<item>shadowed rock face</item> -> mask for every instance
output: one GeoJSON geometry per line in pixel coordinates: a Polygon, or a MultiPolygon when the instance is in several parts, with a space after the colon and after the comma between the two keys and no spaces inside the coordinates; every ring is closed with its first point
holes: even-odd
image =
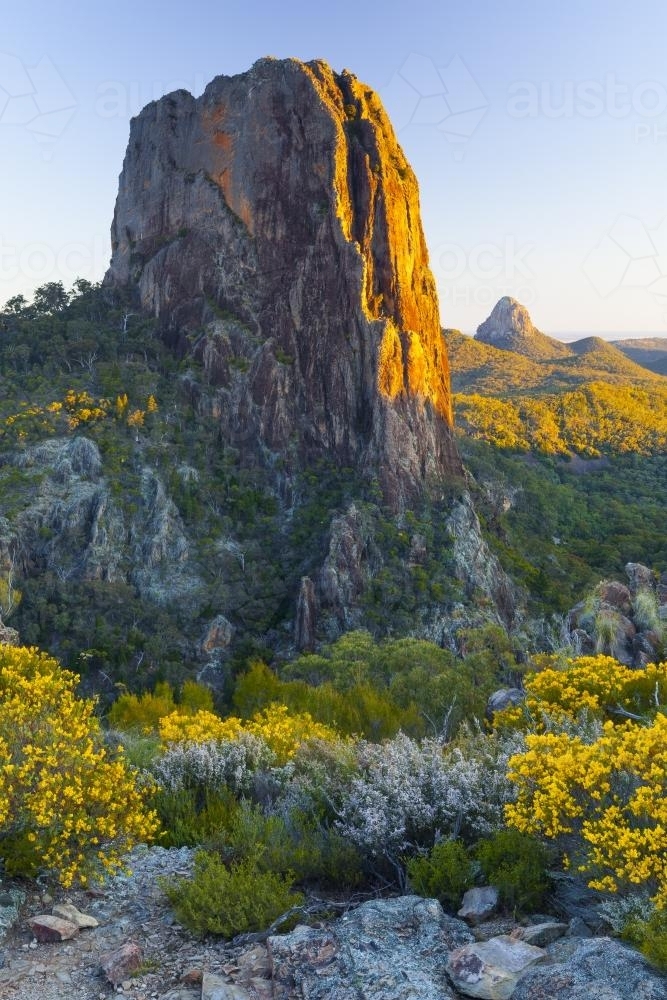
{"type": "Polygon", "coordinates": [[[198,100],[181,90],[147,106],[132,123],[112,228],[113,257],[106,281],[137,288],[143,308],[157,316],[164,334],[183,351],[194,350],[216,390],[216,406],[227,439],[255,455],[279,454],[296,468],[323,454],[379,476],[386,498],[396,510],[419,495],[427,482],[460,474],[460,462],[452,439],[449,370],[439,325],[437,297],[421,226],[417,184],[377,95],[346,72],[338,76],[324,63],[263,59],[244,75],[215,78],[198,100]]]}

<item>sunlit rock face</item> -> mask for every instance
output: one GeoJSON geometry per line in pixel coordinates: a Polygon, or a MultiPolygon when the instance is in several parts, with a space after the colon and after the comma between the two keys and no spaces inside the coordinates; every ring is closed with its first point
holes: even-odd
{"type": "Polygon", "coordinates": [[[423,493],[425,487],[461,473],[453,438],[449,370],[439,323],[438,304],[421,225],[417,184],[377,95],[347,72],[336,74],[323,62],[263,59],[241,76],[215,78],[198,99],[181,90],[147,106],[132,123],[112,228],[113,257],[106,281],[137,288],[143,308],[157,316],[164,334],[184,352],[191,351],[202,360],[209,381],[217,387],[215,404],[226,439],[264,458],[277,454],[297,468],[323,455],[379,478],[386,501],[397,510],[423,493]]]}

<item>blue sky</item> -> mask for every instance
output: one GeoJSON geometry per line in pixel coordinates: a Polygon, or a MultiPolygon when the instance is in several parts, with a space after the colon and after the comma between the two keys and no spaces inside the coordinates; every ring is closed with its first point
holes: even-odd
{"type": "Polygon", "coordinates": [[[263,55],[325,58],[336,69],[347,68],[380,92],[420,182],[423,220],[439,291],[443,324],[472,332],[502,294],[513,294],[529,307],[535,323],[547,333],[597,332],[607,334],[667,333],[667,4],[653,0],[564,0],[560,3],[420,0],[410,2],[343,0],[328,6],[295,0],[191,1],[118,0],[114,3],[26,0],[3,11],[0,75],[0,302],[52,279],[101,278],[109,259],[109,226],[131,118],[148,101],[182,85],[197,95],[214,75],[241,72],[263,55]]]}

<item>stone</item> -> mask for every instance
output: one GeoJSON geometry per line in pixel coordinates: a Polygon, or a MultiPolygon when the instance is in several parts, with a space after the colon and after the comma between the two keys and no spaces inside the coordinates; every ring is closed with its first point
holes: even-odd
{"type": "Polygon", "coordinates": [[[184,971],[181,977],[181,980],[184,985],[190,986],[202,983],[203,973],[199,967],[193,967],[184,971]]]}
{"type": "Polygon", "coordinates": [[[580,941],[577,948],[568,954],[565,961],[546,964],[529,969],[516,986],[511,1000],[664,1000],[667,996],[667,978],[650,965],[638,952],[615,940],[603,937],[580,941]]]}
{"type": "Polygon", "coordinates": [[[525,699],[525,693],[517,688],[502,688],[492,693],[488,698],[485,715],[490,722],[496,713],[501,712],[507,708],[522,704],[525,699]]]}
{"type": "Polygon", "coordinates": [[[633,597],[639,590],[648,590],[652,592],[654,590],[656,581],[652,570],[648,567],[639,563],[628,562],[624,568],[629,581],[629,587],[633,597]]]}
{"type": "Polygon", "coordinates": [[[54,915],[42,914],[29,918],[27,922],[35,938],[41,943],[67,940],[78,934],[79,929],[77,925],[71,921],[54,915]]]}
{"type": "Polygon", "coordinates": [[[266,465],[281,454],[292,471],[310,467],[320,456],[378,479],[386,502],[396,511],[422,495],[429,481],[463,472],[452,434],[452,406],[447,355],[440,328],[437,295],[421,224],[417,183],[377,95],[348,72],[336,73],[323,61],[261,59],[245,74],[215,77],[198,99],[182,89],[151,103],[132,121],[112,226],[112,259],[105,283],[134,292],[143,310],[157,318],[163,337],[183,353],[194,350],[208,381],[218,388],[215,405],[227,443],[266,465]],[[187,334],[204,331],[192,348],[187,334]]]}
{"type": "Polygon", "coordinates": [[[492,886],[476,887],[466,891],[463,897],[462,905],[458,912],[458,916],[473,925],[479,924],[496,912],[498,905],[499,897],[497,888],[492,886]]]}
{"type": "Polygon", "coordinates": [[[545,947],[562,937],[568,933],[569,925],[561,922],[550,921],[548,922],[533,924],[525,927],[518,927],[512,932],[511,936],[526,943],[531,944],[537,947],[545,947]]]}
{"type": "Polygon", "coordinates": [[[227,649],[230,645],[234,636],[235,629],[225,616],[220,614],[213,619],[208,626],[200,644],[201,652],[205,655],[221,651],[227,649]]]}
{"type": "Polygon", "coordinates": [[[606,604],[617,609],[625,616],[630,616],[632,612],[632,596],[628,587],[618,581],[610,580],[612,581],[602,581],[595,590],[600,600],[606,604]]]}
{"type": "Polygon", "coordinates": [[[317,614],[317,599],[314,584],[311,577],[302,577],[297,602],[294,632],[295,645],[298,651],[312,651],[315,645],[317,614]]]}
{"type": "Polygon", "coordinates": [[[531,966],[544,960],[547,954],[544,949],[538,948],[510,936],[499,936],[488,941],[469,944],[449,954],[447,972],[455,988],[466,996],[481,998],[485,1000],[508,1000],[520,979],[531,966]]]}
{"type": "Polygon", "coordinates": [[[99,927],[99,921],[94,917],[84,913],[79,910],[71,903],[57,903],[52,908],[52,913],[57,916],[67,920],[76,925],[79,929],[94,928],[99,927]]]}
{"type": "Polygon", "coordinates": [[[114,987],[118,985],[141,966],[143,959],[143,951],[137,942],[127,941],[119,947],[101,958],[101,966],[104,974],[114,987]]]}
{"type": "Polygon", "coordinates": [[[287,935],[269,938],[267,945],[271,962],[274,1000],[290,1000],[294,997],[307,997],[311,1000],[412,1000],[454,1000],[455,996],[446,979],[445,968],[447,952],[469,942],[473,937],[464,923],[444,914],[438,901],[405,896],[394,899],[374,900],[365,903],[328,925],[320,928],[300,926],[287,935]]]}
{"type": "Polygon", "coordinates": [[[251,1000],[251,997],[247,990],[235,983],[231,983],[222,977],[209,972],[205,972],[202,979],[201,1000],[251,1000]]]}

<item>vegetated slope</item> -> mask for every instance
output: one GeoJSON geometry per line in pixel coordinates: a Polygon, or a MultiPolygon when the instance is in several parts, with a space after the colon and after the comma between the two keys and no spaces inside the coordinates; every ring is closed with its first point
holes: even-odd
{"type": "Polygon", "coordinates": [[[611,343],[628,357],[637,363],[660,375],[667,375],[667,337],[649,337],[614,341],[611,343]]]}
{"type": "Polygon", "coordinates": [[[667,566],[667,535],[664,518],[664,496],[667,489],[667,379],[636,364],[613,345],[596,338],[585,338],[568,346],[569,356],[541,361],[489,345],[455,331],[444,331],[452,370],[459,448],[478,485],[474,501],[505,569],[525,588],[531,608],[566,608],[602,576],[622,575],[625,562],[639,560],[662,570],[667,566]]]}

